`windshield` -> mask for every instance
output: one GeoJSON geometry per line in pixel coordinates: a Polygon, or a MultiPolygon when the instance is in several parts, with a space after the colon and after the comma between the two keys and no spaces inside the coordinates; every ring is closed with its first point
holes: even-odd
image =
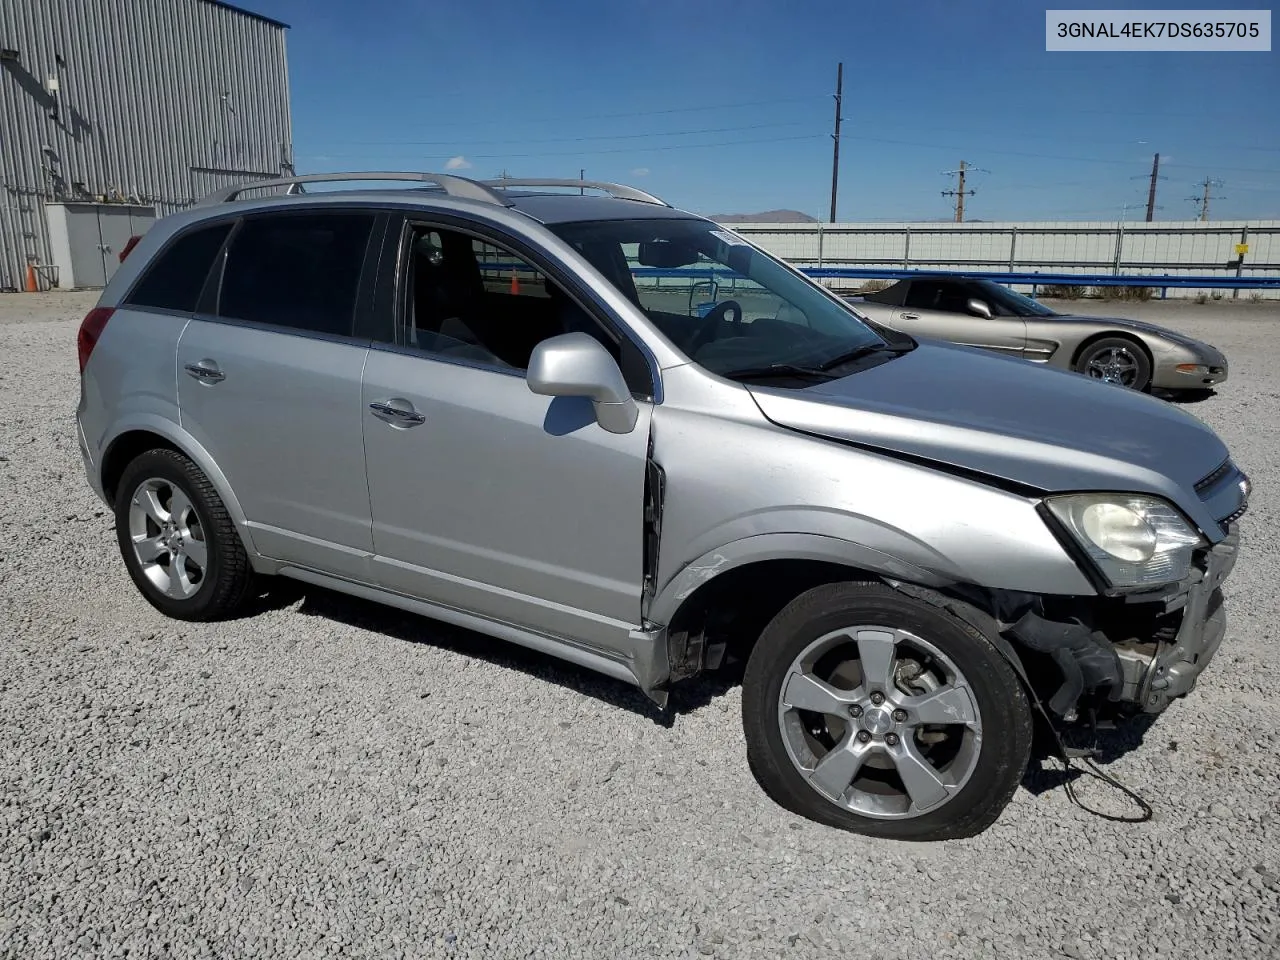
{"type": "Polygon", "coordinates": [[[1022,317],[1037,316],[1056,316],[1055,312],[1032,299],[1016,292],[1000,284],[987,280],[976,281],[983,295],[997,315],[1022,317]]]}
{"type": "Polygon", "coordinates": [[[690,359],[714,373],[726,376],[784,367],[812,369],[834,366],[886,347],[886,341],[852,311],[801,276],[712,222],[694,219],[663,219],[584,222],[555,225],[550,228],[586,257],[690,359]]]}

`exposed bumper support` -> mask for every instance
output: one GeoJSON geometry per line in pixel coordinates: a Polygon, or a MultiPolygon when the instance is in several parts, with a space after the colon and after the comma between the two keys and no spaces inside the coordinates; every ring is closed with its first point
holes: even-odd
{"type": "Polygon", "coordinates": [[[1182,612],[1175,635],[1154,633],[1144,637],[1110,638],[1104,629],[1093,629],[1080,622],[1065,623],[1049,620],[1029,610],[1006,631],[1026,647],[1049,655],[1061,671],[1063,681],[1047,703],[1056,714],[1070,718],[1080,698],[1094,691],[1114,703],[1139,707],[1144,712],[1159,713],[1173,700],[1189,693],[1224,639],[1226,622],[1221,586],[1236,562],[1239,531],[1233,526],[1227,538],[1207,551],[1202,562],[1188,579],[1163,598],[1163,614],[1182,612]]]}
{"type": "Polygon", "coordinates": [[[1012,635],[1030,649],[1049,654],[1062,672],[1063,683],[1049,700],[1049,708],[1061,716],[1068,715],[1082,695],[1088,690],[1117,687],[1122,677],[1120,658],[1104,636],[1078,623],[1067,624],[1049,621],[1028,610],[1011,629],[1012,635]]]}
{"type": "Polygon", "coordinates": [[[1225,635],[1226,621],[1221,586],[1237,560],[1238,531],[1233,527],[1229,536],[1210,550],[1206,568],[1187,593],[1182,622],[1174,640],[1156,643],[1153,651],[1124,647],[1118,648],[1124,674],[1123,700],[1140,704],[1144,712],[1157,713],[1165,709],[1172,700],[1188,693],[1193,689],[1198,678],[1217,651],[1225,635]]]}

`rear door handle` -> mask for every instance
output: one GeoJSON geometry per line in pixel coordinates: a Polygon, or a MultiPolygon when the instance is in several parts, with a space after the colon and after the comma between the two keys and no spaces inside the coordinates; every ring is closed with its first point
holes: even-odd
{"type": "Polygon", "coordinates": [[[211,384],[220,382],[225,379],[225,375],[214,361],[208,359],[204,359],[198,362],[186,364],[184,368],[188,374],[202,382],[211,384]]]}
{"type": "Polygon", "coordinates": [[[904,312],[899,314],[899,319],[912,320],[919,319],[919,315],[915,313],[908,312],[904,312]]]}
{"type": "Polygon", "coordinates": [[[370,402],[369,406],[375,416],[393,425],[412,426],[424,423],[426,419],[424,415],[414,410],[408,401],[398,398],[394,398],[389,401],[370,402]]]}

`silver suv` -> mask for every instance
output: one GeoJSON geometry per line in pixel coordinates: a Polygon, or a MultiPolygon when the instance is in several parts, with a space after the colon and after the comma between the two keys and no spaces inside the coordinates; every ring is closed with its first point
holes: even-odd
{"type": "Polygon", "coordinates": [[[300,177],[229,189],[156,224],[135,247],[79,330],[79,439],[90,484],[115,513],[120,550],[131,577],[150,604],[176,619],[211,620],[233,614],[265,577],[291,577],[505,638],[636,685],[664,708],[673,685],[706,671],[745,663],[741,710],[748,758],[762,786],[778,803],[816,821],[868,834],[921,840],[972,835],[995,821],[1026,771],[1034,727],[1159,711],[1191,689],[1225,634],[1220,586],[1231,568],[1250,485],[1214,432],[1174,405],[1067,372],[891,332],[736,233],[626,186],[579,181],[471,180],[446,175],[365,173],[300,177]]]}

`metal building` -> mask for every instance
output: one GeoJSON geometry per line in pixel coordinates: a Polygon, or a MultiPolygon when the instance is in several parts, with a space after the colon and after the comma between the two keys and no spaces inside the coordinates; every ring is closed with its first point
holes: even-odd
{"type": "Polygon", "coordinates": [[[131,234],[142,232],[156,216],[187,206],[211,190],[248,179],[293,173],[291,124],[285,43],[286,25],[217,0],[0,0],[0,289],[25,289],[32,269],[40,289],[102,286],[118,265],[118,253],[131,234]]]}

